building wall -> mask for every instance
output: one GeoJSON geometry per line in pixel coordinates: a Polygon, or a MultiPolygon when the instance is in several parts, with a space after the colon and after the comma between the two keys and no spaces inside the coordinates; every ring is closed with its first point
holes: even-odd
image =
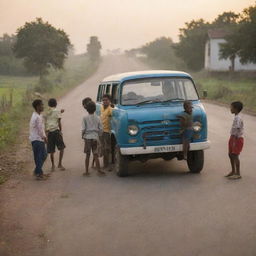
{"type": "MultiPolygon", "coordinates": [[[[211,39],[207,41],[205,48],[205,69],[215,71],[227,71],[230,69],[231,63],[229,59],[225,60],[226,59],[219,59],[219,55],[220,45],[221,43],[225,43],[225,39],[211,39]]],[[[241,71],[245,70],[252,71],[256,70],[256,64],[251,63],[245,64],[241,64],[241,63],[238,57],[236,57],[235,62],[235,70],[237,71],[241,71]]]]}

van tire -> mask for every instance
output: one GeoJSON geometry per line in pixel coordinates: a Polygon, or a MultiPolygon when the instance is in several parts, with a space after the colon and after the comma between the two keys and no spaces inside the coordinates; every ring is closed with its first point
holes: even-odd
{"type": "Polygon", "coordinates": [[[128,176],[129,175],[128,171],[128,167],[129,161],[127,156],[121,154],[120,149],[118,145],[116,145],[115,150],[115,154],[114,169],[117,175],[117,176],[122,177],[128,176]]]}
{"type": "Polygon", "coordinates": [[[204,152],[203,150],[200,150],[196,151],[189,151],[188,154],[187,159],[187,163],[189,170],[193,173],[200,173],[202,171],[204,164],[204,152]]]}

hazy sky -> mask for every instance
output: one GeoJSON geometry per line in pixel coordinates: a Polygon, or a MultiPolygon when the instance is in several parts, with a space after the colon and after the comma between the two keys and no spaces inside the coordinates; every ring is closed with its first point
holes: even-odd
{"type": "Polygon", "coordinates": [[[0,36],[4,33],[15,33],[17,28],[23,25],[27,21],[32,21],[37,17],[41,17],[56,27],[64,29],[69,36],[77,52],[82,52],[86,51],[86,45],[90,36],[94,35],[98,36],[104,49],[113,49],[117,48],[128,49],[140,46],[147,42],[151,41],[158,37],[165,36],[171,37],[174,41],[178,41],[179,28],[183,27],[185,22],[195,19],[203,18],[208,21],[211,21],[224,11],[229,11],[240,12],[245,8],[255,3],[255,0],[0,0],[0,36]]]}

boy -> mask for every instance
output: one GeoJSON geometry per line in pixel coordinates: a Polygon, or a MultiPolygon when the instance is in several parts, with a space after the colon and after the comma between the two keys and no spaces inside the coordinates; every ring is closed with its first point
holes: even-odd
{"type": "Polygon", "coordinates": [[[30,133],[29,138],[31,142],[34,156],[34,161],[36,166],[34,170],[34,176],[35,174],[37,180],[43,180],[47,178],[48,176],[44,174],[42,168],[47,156],[46,150],[45,148],[45,144],[47,141],[46,135],[45,134],[45,130],[43,118],[41,114],[43,112],[44,108],[42,100],[38,99],[37,99],[33,101],[32,105],[35,111],[33,113],[30,122],[30,133]]]}
{"type": "Polygon", "coordinates": [[[102,143],[103,151],[103,158],[104,168],[107,169],[110,171],[112,170],[109,168],[109,157],[111,150],[111,127],[110,122],[112,115],[111,99],[110,95],[106,94],[102,96],[102,99],[103,103],[101,107],[101,119],[103,127],[102,143]]]}
{"type": "Polygon", "coordinates": [[[83,107],[86,109],[89,102],[93,100],[89,97],[87,97],[83,99],[82,102],[83,107]]]}
{"type": "Polygon", "coordinates": [[[96,108],[96,104],[91,101],[87,104],[86,109],[89,114],[83,118],[82,127],[82,137],[85,141],[84,152],[86,154],[85,167],[85,171],[83,175],[89,176],[89,165],[91,150],[93,154],[93,158],[95,161],[97,170],[99,175],[105,175],[105,174],[100,168],[99,157],[98,159],[99,151],[99,136],[101,135],[102,131],[102,125],[101,121],[98,116],[95,115],[96,108]]]}
{"type": "MultiPolygon", "coordinates": [[[[91,101],[93,100],[89,97],[87,97],[82,100],[82,104],[85,110],[87,110],[87,106],[90,101],[91,101]]],[[[93,159],[91,167],[94,168],[95,168],[95,159],[93,159]]]]}
{"type": "Polygon", "coordinates": [[[65,169],[62,164],[62,160],[63,158],[65,145],[63,139],[62,132],[61,117],[61,113],[65,111],[62,110],[60,111],[56,109],[57,105],[57,103],[56,99],[52,98],[48,100],[48,105],[50,108],[47,112],[45,116],[46,122],[46,129],[48,142],[47,145],[47,151],[50,155],[52,167],[51,170],[54,171],[55,169],[55,165],[54,156],[56,145],[59,151],[59,159],[58,168],[63,171],[65,170],[65,169]]]}
{"type": "Polygon", "coordinates": [[[191,102],[189,101],[184,101],[183,105],[184,109],[184,111],[182,115],[178,116],[180,120],[181,125],[181,129],[183,148],[183,157],[186,161],[187,159],[187,155],[189,150],[190,144],[193,134],[193,130],[192,126],[193,122],[192,113],[193,107],[191,102]]]}
{"type": "Polygon", "coordinates": [[[225,176],[231,179],[239,179],[241,178],[240,171],[240,165],[239,154],[241,153],[243,146],[244,143],[243,134],[244,127],[242,117],[238,114],[242,111],[243,107],[243,103],[236,101],[237,102],[232,102],[230,108],[231,113],[235,115],[231,129],[230,133],[231,135],[229,141],[229,156],[231,164],[232,171],[225,176]]]}

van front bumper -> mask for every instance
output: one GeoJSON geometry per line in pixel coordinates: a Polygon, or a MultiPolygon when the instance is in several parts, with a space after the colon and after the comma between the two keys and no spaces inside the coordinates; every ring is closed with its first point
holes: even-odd
{"type": "MultiPolygon", "coordinates": [[[[146,148],[140,147],[128,147],[122,148],[121,146],[120,150],[122,155],[134,155],[145,154],[162,153],[175,152],[179,152],[183,151],[183,146],[182,144],[178,144],[177,145],[173,145],[153,146],[147,146],[146,148]]],[[[203,150],[208,149],[210,146],[210,141],[205,141],[207,142],[202,142],[190,143],[190,151],[203,150]]]]}

